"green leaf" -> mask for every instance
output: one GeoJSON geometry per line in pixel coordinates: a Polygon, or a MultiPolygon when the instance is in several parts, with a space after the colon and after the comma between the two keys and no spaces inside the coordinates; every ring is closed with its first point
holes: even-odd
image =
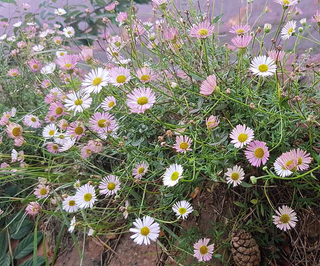
{"type": "Polygon", "coordinates": [[[19,229],[18,227],[18,223],[13,223],[13,225],[10,229],[11,238],[14,239],[21,239],[26,236],[33,226],[33,223],[30,221],[26,219],[22,222],[22,223],[19,229]]]}
{"type": "Polygon", "coordinates": [[[250,202],[255,205],[259,202],[258,201],[257,199],[252,199],[250,202]]]}
{"type": "MultiPolygon", "coordinates": [[[[34,235],[32,234],[30,234],[22,240],[18,245],[14,252],[14,258],[16,259],[20,259],[30,254],[33,250],[33,241],[34,235]]],[[[43,235],[41,232],[38,234],[37,241],[37,245],[39,244],[43,237],[43,235]]]]}
{"type": "Polygon", "coordinates": [[[0,0],[2,2],[7,3],[11,3],[17,5],[15,0],[0,0]]]}
{"type": "Polygon", "coordinates": [[[252,186],[252,184],[247,183],[243,181],[241,182],[241,186],[248,188],[251,188],[252,186]]]}
{"type": "Polygon", "coordinates": [[[239,207],[244,208],[247,206],[243,203],[236,201],[235,200],[234,204],[239,207]]]}
{"type": "MultiPolygon", "coordinates": [[[[0,258],[4,256],[7,251],[8,247],[8,239],[6,230],[5,230],[0,233],[0,258]]],[[[2,265],[1,263],[0,265],[2,265]]]]}
{"type": "MultiPolygon", "coordinates": [[[[37,257],[36,265],[39,266],[44,265],[46,261],[45,260],[43,257],[37,257]]],[[[33,266],[33,258],[31,258],[29,259],[20,265],[21,266],[33,266]]]]}
{"type": "Polygon", "coordinates": [[[3,266],[10,266],[11,261],[10,259],[10,255],[11,254],[7,253],[2,257],[0,259],[0,265],[3,266]]]}
{"type": "Polygon", "coordinates": [[[212,23],[216,23],[221,19],[224,14],[221,14],[217,16],[213,19],[212,23]]]}

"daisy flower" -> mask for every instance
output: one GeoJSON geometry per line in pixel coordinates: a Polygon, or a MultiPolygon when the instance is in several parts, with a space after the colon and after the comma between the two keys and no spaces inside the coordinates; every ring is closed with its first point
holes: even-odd
{"type": "Polygon", "coordinates": [[[315,15],[313,17],[312,15],[311,21],[317,23],[319,23],[320,21],[320,11],[318,10],[317,10],[315,15]]]}
{"type": "Polygon", "coordinates": [[[18,69],[10,69],[7,74],[11,77],[15,77],[19,75],[20,73],[18,69]]]}
{"type": "Polygon", "coordinates": [[[286,23],[286,24],[281,31],[281,37],[283,40],[287,40],[295,33],[296,25],[296,21],[290,21],[286,23]]]}
{"type": "Polygon", "coordinates": [[[64,145],[66,143],[70,140],[70,136],[65,133],[59,132],[61,133],[56,132],[58,133],[54,136],[54,142],[60,144],[60,145],[64,145]]]}
{"type": "Polygon", "coordinates": [[[296,226],[296,222],[298,221],[296,213],[293,209],[285,205],[283,206],[278,208],[278,210],[276,210],[276,215],[273,216],[273,222],[276,226],[278,228],[281,230],[285,231],[295,227],[296,226]]]}
{"type": "Polygon", "coordinates": [[[89,119],[89,126],[91,130],[101,134],[106,133],[113,131],[113,129],[117,127],[117,124],[115,119],[114,116],[106,112],[101,112],[103,113],[97,112],[89,119]]]}
{"type": "Polygon", "coordinates": [[[65,101],[65,106],[67,109],[67,111],[74,111],[74,115],[76,115],[77,112],[81,113],[85,109],[89,108],[92,102],[92,100],[88,94],[85,94],[81,91],[77,92],[73,92],[67,95],[65,101]]]}
{"type": "Polygon", "coordinates": [[[202,82],[200,89],[200,94],[205,95],[205,96],[209,95],[213,93],[217,85],[216,80],[216,78],[214,74],[208,76],[205,81],[202,82]]]}
{"type": "Polygon", "coordinates": [[[245,125],[241,125],[239,124],[234,128],[230,134],[231,142],[232,143],[234,144],[235,148],[241,148],[251,142],[254,138],[254,134],[253,130],[245,125]]]}
{"type": "Polygon", "coordinates": [[[192,149],[190,147],[192,143],[192,139],[187,136],[177,136],[176,138],[176,142],[173,147],[178,152],[182,153],[186,153],[188,151],[192,151],[192,149]]]}
{"type": "Polygon", "coordinates": [[[93,154],[93,153],[90,147],[89,146],[85,146],[81,148],[81,154],[82,158],[87,158],[93,154]]]}
{"type": "Polygon", "coordinates": [[[94,187],[91,185],[89,183],[78,188],[77,193],[76,191],[75,198],[76,204],[80,209],[89,208],[93,208],[94,203],[97,201],[94,187]]]}
{"type": "Polygon", "coordinates": [[[102,88],[103,87],[108,85],[108,80],[109,80],[108,76],[109,72],[106,70],[102,68],[96,68],[98,69],[93,69],[90,73],[85,76],[85,80],[82,82],[82,86],[85,87],[84,90],[84,92],[90,94],[90,93],[94,93],[96,94],[100,92],[102,88]]]}
{"type": "Polygon", "coordinates": [[[88,144],[88,148],[89,146],[91,150],[95,153],[99,153],[101,152],[103,148],[103,144],[99,141],[95,140],[89,140],[88,144]]]}
{"type": "Polygon", "coordinates": [[[44,48],[44,46],[42,45],[36,45],[32,47],[33,51],[38,52],[42,51],[44,48]]]}
{"type": "Polygon", "coordinates": [[[192,29],[190,31],[190,36],[193,37],[200,39],[209,37],[210,36],[213,34],[214,26],[210,25],[211,24],[207,21],[199,23],[199,25],[194,25],[192,29]]]}
{"type": "Polygon", "coordinates": [[[281,62],[283,59],[285,55],[285,52],[284,51],[272,50],[273,51],[268,51],[268,55],[272,60],[273,58],[274,62],[281,62]]]}
{"type": "Polygon", "coordinates": [[[139,179],[140,179],[147,173],[148,169],[148,164],[145,162],[141,162],[143,163],[138,163],[135,167],[132,172],[133,177],[139,179]]]}
{"type": "Polygon", "coordinates": [[[154,223],[154,219],[148,216],[144,216],[142,220],[139,218],[137,218],[134,223],[133,221],[134,228],[130,228],[130,232],[131,232],[135,233],[129,238],[132,238],[134,242],[140,245],[145,244],[143,245],[148,245],[150,244],[150,240],[152,241],[156,241],[159,235],[160,231],[160,227],[159,223],[155,222],[154,223]]]}
{"type": "Polygon", "coordinates": [[[240,51],[244,51],[245,52],[252,39],[253,38],[249,35],[246,35],[242,36],[237,36],[231,39],[232,42],[234,46],[238,48],[240,51]]]}
{"type": "Polygon", "coordinates": [[[48,143],[46,143],[46,147],[49,152],[55,154],[58,152],[60,147],[56,143],[50,142],[48,143]]]}
{"type": "Polygon", "coordinates": [[[142,83],[147,83],[153,80],[154,80],[154,74],[152,70],[148,67],[144,67],[140,68],[137,72],[137,74],[136,74],[139,79],[142,83]]]}
{"type": "Polygon", "coordinates": [[[274,163],[274,168],[276,172],[280,177],[283,177],[290,176],[293,172],[285,165],[290,164],[288,165],[292,164],[293,161],[290,155],[287,154],[289,153],[285,153],[278,157],[274,163]]]}
{"type": "Polygon", "coordinates": [[[40,199],[45,198],[49,195],[50,189],[49,187],[42,184],[41,184],[35,189],[34,193],[36,196],[36,197],[40,199]]]}
{"type": "Polygon", "coordinates": [[[233,186],[234,187],[240,184],[244,178],[245,173],[244,173],[243,169],[239,166],[236,165],[232,168],[227,168],[226,176],[227,176],[226,180],[228,184],[232,184],[233,186]]]}
{"type": "Polygon", "coordinates": [[[77,66],[79,59],[78,55],[70,54],[72,55],[66,54],[62,56],[61,56],[55,60],[56,63],[60,68],[64,70],[71,71],[77,66]]]}
{"type": "Polygon", "coordinates": [[[62,203],[62,207],[66,212],[73,213],[77,211],[78,210],[78,206],[76,204],[75,197],[73,196],[68,196],[62,203]]]}
{"type": "Polygon", "coordinates": [[[74,186],[75,189],[79,189],[81,185],[79,178],[77,181],[76,179],[76,181],[73,186],[74,186]]]}
{"type": "Polygon", "coordinates": [[[74,146],[75,142],[75,139],[73,138],[68,138],[70,139],[66,140],[62,146],[62,147],[59,148],[59,152],[64,152],[70,149],[74,146]]]}
{"type": "Polygon", "coordinates": [[[64,115],[65,114],[64,110],[65,108],[63,104],[59,102],[53,102],[55,103],[51,103],[49,109],[48,115],[51,116],[56,116],[54,117],[58,118],[64,115]]]}
{"type": "Polygon", "coordinates": [[[40,71],[42,66],[41,62],[35,59],[31,59],[28,63],[29,66],[32,71],[35,72],[40,71]]]}
{"type": "Polygon", "coordinates": [[[108,177],[103,178],[99,185],[100,193],[100,194],[108,196],[114,195],[120,190],[120,186],[121,184],[117,176],[111,175],[106,176],[108,177]]]}
{"type": "Polygon", "coordinates": [[[189,214],[193,212],[193,208],[191,204],[188,201],[184,200],[175,203],[172,208],[174,212],[175,212],[179,219],[181,216],[183,220],[186,219],[189,214]]]}
{"type": "Polygon", "coordinates": [[[208,130],[212,130],[219,125],[220,121],[218,117],[216,116],[211,115],[209,118],[206,118],[206,125],[208,130]]]}
{"type": "Polygon", "coordinates": [[[78,140],[84,135],[85,131],[85,127],[83,123],[79,121],[75,121],[70,124],[70,127],[68,127],[68,131],[67,132],[70,137],[75,139],[78,140]]]}
{"type": "Polygon", "coordinates": [[[273,75],[274,74],[276,70],[276,66],[274,60],[269,57],[265,56],[258,56],[254,58],[253,59],[250,65],[250,70],[256,75],[264,77],[273,75]]]}
{"type": "Polygon", "coordinates": [[[79,55],[82,60],[89,64],[93,63],[92,62],[93,56],[93,49],[89,47],[85,47],[85,49],[84,47],[79,55]]]}
{"type": "Polygon", "coordinates": [[[76,224],[76,219],[74,215],[70,223],[70,225],[68,231],[68,232],[72,233],[74,231],[76,224]]]}
{"type": "Polygon", "coordinates": [[[212,254],[214,249],[214,244],[208,245],[210,239],[204,238],[203,239],[199,239],[194,245],[194,257],[198,259],[199,262],[204,261],[208,261],[212,258],[212,254]]]}
{"type": "Polygon", "coordinates": [[[176,164],[172,164],[166,170],[163,176],[163,180],[164,186],[168,186],[170,187],[174,186],[178,183],[179,179],[183,178],[182,173],[183,175],[183,167],[180,165],[176,164]]]}
{"type": "Polygon", "coordinates": [[[63,40],[60,36],[57,36],[53,38],[53,42],[57,45],[61,45],[61,44],[63,40]]]}
{"type": "Polygon", "coordinates": [[[298,171],[303,171],[308,169],[312,159],[310,156],[310,153],[308,153],[298,148],[299,149],[293,150],[291,151],[296,159],[297,163],[296,167],[298,171]]]}
{"type": "Polygon", "coordinates": [[[286,7],[294,5],[298,3],[298,0],[274,0],[274,2],[279,4],[283,6],[284,7],[286,7]]]}
{"type": "Polygon", "coordinates": [[[249,161],[252,166],[258,167],[261,165],[265,165],[269,157],[269,152],[265,142],[262,142],[257,140],[249,143],[246,149],[245,154],[246,157],[249,161]]]}
{"type": "Polygon", "coordinates": [[[46,75],[51,74],[55,71],[56,65],[54,62],[52,62],[48,64],[43,67],[42,68],[40,72],[42,74],[46,75]]]}
{"type": "Polygon", "coordinates": [[[250,26],[246,24],[247,25],[235,25],[230,28],[229,32],[235,34],[239,35],[243,35],[249,32],[250,30],[250,26]]]}
{"type": "Polygon", "coordinates": [[[142,87],[138,89],[134,89],[131,93],[127,95],[127,102],[126,100],[127,105],[130,109],[131,113],[144,113],[146,110],[151,108],[155,102],[155,95],[151,89],[142,87]]]}
{"type": "Polygon", "coordinates": [[[22,137],[22,133],[23,131],[21,125],[17,124],[12,122],[11,124],[10,122],[10,124],[6,126],[6,131],[8,135],[8,137],[14,139],[22,137]]]}
{"type": "Polygon", "coordinates": [[[109,75],[110,79],[109,82],[115,86],[121,86],[129,82],[131,78],[130,74],[130,70],[126,68],[122,67],[115,67],[110,70],[109,75]]]}
{"type": "Polygon", "coordinates": [[[66,10],[65,10],[61,8],[57,8],[59,9],[55,9],[54,12],[56,15],[61,16],[67,13],[66,10]]]}
{"type": "Polygon", "coordinates": [[[60,50],[56,51],[56,57],[59,58],[64,56],[67,55],[67,51],[63,50],[60,50]]]}
{"type": "Polygon", "coordinates": [[[75,31],[73,27],[69,26],[70,27],[67,27],[63,29],[63,34],[68,38],[70,38],[74,36],[75,35],[75,31]]]}
{"type": "Polygon", "coordinates": [[[38,214],[41,208],[39,204],[36,202],[31,202],[27,205],[26,210],[26,211],[28,214],[33,216],[38,214]]]}
{"type": "Polygon", "coordinates": [[[57,127],[55,126],[57,125],[51,124],[47,125],[43,130],[43,133],[42,134],[44,138],[52,138],[52,137],[56,136],[56,135],[58,131],[57,127]]]}
{"type": "Polygon", "coordinates": [[[115,97],[111,96],[107,96],[103,101],[101,104],[102,109],[106,111],[109,111],[110,110],[116,105],[116,101],[115,97]]]}

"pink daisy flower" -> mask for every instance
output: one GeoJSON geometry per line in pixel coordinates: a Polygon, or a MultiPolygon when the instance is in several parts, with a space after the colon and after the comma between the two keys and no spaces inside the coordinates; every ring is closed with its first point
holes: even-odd
{"type": "Polygon", "coordinates": [[[76,138],[74,139],[79,140],[85,133],[85,127],[83,123],[79,121],[76,121],[71,123],[69,128],[68,129],[68,135],[72,138],[76,138]]]}
{"type": "Polygon", "coordinates": [[[17,137],[19,138],[15,138],[14,141],[14,145],[18,147],[21,147],[25,142],[25,141],[23,137],[17,137]]]}
{"type": "Polygon", "coordinates": [[[87,63],[91,63],[93,58],[93,49],[89,47],[85,47],[85,49],[84,47],[79,55],[81,60],[85,61],[87,63]]]}
{"type": "Polygon", "coordinates": [[[116,105],[116,101],[115,97],[111,96],[107,96],[103,101],[101,104],[102,109],[106,111],[109,111],[110,110],[116,105]]]}
{"type": "Polygon", "coordinates": [[[61,119],[58,123],[58,127],[62,130],[67,130],[69,126],[69,125],[68,121],[64,119],[61,119]]]}
{"type": "Polygon", "coordinates": [[[281,62],[283,59],[285,55],[285,52],[284,51],[272,50],[273,51],[268,51],[268,56],[276,62],[281,62]]]}
{"type": "Polygon", "coordinates": [[[312,15],[311,21],[317,23],[319,23],[320,21],[320,11],[318,10],[317,10],[315,15],[313,17],[312,15]]]}
{"type": "Polygon", "coordinates": [[[11,77],[15,77],[19,75],[20,74],[19,70],[14,68],[15,69],[10,69],[7,74],[11,77]]]}
{"type": "Polygon", "coordinates": [[[40,128],[41,126],[41,122],[37,116],[33,115],[29,114],[31,115],[26,115],[24,118],[23,124],[30,127],[35,128],[40,128]]]}
{"type": "Polygon", "coordinates": [[[192,29],[190,31],[190,36],[193,37],[200,39],[209,37],[210,36],[213,34],[214,26],[210,25],[211,24],[207,21],[203,22],[202,22],[197,25],[194,25],[192,29]]]}
{"type": "Polygon", "coordinates": [[[101,152],[103,148],[103,144],[101,142],[94,140],[89,140],[88,145],[87,145],[92,151],[92,152],[96,153],[100,153],[101,152]]]}
{"type": "Polygon", "coordinates": [[[110,79],[109,82],[115,86],[121,86],[129,82],[131,78],[130,74],[130,70],[126,68],[122,67],[115,67],[110,70],[109,74],[110,79]]]}
{"type": "Polygon", "coordinates": [[[249,143],[246,149],[245,154],[245,155],[247,159],[251,164],[253,166],[258,167],[261,165],[265,165],[269,157],[269,152],[265,142],[262,142],[257,140],[249,143]]]}
{"type": "Polygon", "coordinates": [[[49,186],[48,186],[41,184],[35,189],[34,193],[36,196],[36,197],[40,199],[45,198],[49,195],[50,190],[49,186]]]}
{"type": "Polygon", "coordinates": [[[87,158],[91,155],[93,154],[93,153],[90,147],[88,146],[84,146],[81,150],[81,155],[83,158],[87,158]]]}
{"type": "Polygon", "coordinates": [[[250,26],[246,24],[247,25],[235,25],[230,28],[229,32],[235,34],[239,35],[243,35],[249,32],[250,30],[250,26]]]}
{"type": "Polygon", "coordinates": [[[191,147],[190,149],[192,143],[192,139],[187,136],[177,136],[176,138],[176,142],[173,147],[178,152],[182,153],[186,153],[188,151],[192,151],[191,147]]]}
{"type": "Polygon", "coordinates": [[[53,154],[56,154],[59,150],[60,147],[56,143],[50,142],[46,144],[46,147],[49,152],[53,154]]]}
{"type": "Polygon", "coordinates": [[[141,162],[143,163],[138,163],[135,167],[132,172],[133,177],[139,179],[140,179],[147,173],[149,165],[145,162],[141,162]]]}
{"type": "Polygon", "coordinates": [[[128,17],[127,13],[125,12],[119,12],[117,15],[116,20],[119,24],[119,26],[121,26],[127,21],[128,17]]]}
{"type": "Polygon", "coordinates": [[[206,119],[206,125],[208,130],[211,130],[218,126],[220,122],[219,118],[216,116],[211,115],[210,117],[206,119]]]}
{"type": "Polygon", "coordinates": [[[60,68],[64,70],[72,70],[77,66],[79,59],[78,55],[76,55],[72,54],[72,55],[67,54],[65,55],[60,57],[56,60],[56,64],[59,65],[60,68]]]}
{"type": "Polygon", "coordinates": [[[276,210],[276,215],[273,216],[273,222],[276,226],[278,228],[281,230],[285,231],[290,230],[290,229],[295,227],[296,226],[296,222],[298,221],[296,212],[291,208],[285,205],[283,206],[278,208],[278,210],[276,210]]]}
{"type": "Polygon", "coordinates": [[[241,148],[251,142],[254,138],[254,134],[253,130],[245,125],[241,125],[239,124],[234,128],[230,134],[231,142],[232,143],[234,144],[235,148],[241,148]]]}
{"type": "Polygon", "coordinates": [[[309,167],[310,162],[311,164],[312,158],[310,157],[310,153],[308,153],[298,148],[298,149],[290,151],[295,154],[294,155],[297,161],[297,166],[296,166],[298,171],[303,171],[308,169],[309,167]]]}
{"type": "Polygon", "coordinates": [[[280,177],[284,177],[289,176],[293,173],[293,169],[297,163],[297,162],[296,158],[292,156],[293,155],[288,152],[285,152],[287,153],[283,153],[280,157],[279,156],[276,160],[274,164],[274,168],[276,172],[280,177]]]}
{"type": "Polygon", "coordinates": [[[120,186],[121,184],[117,176],[111,175],[106,176],[108,177],[104,177],[100,183],[99,187],[100,191],[100,194],[108,196],[114,195],[120,190],[120,186]]]}
{"type": "Polygon", "coordinates": [[[21,125],[14,123],[9,123],[11,124],[7,125],[6,131],[8,135],[8,137],[14,139],[22,137],[22,133],[23,131],[21,125]]]}
{"type": "Polygon", "coordinates": [[[36,202],[31,202],[27,205],[26,210],[26,211],[28,214],[33,216],[38,214],[41,208],[39,204],[36,202]]]}
{"type": "Polygon", "coordinates": [[[112,132],[117,126],[117,124],[113,115],[110,114],[105,112],[99,113],[101,112],[96,112],[89,120],[89,125],[90,129],[100,134],[112,132]]]}
{"type": "Polygon", "coordinates": [[[131,113],[144,113],[146,110],[151,108],[155,102],[155,95],[151,89],[142,87],[138,89],[134,89],[131,93],[127,95],[127,102],[126,100],[127,105],[130,109],[131,113]]]}
{"type": "Polygon", "coordinates": [[[120,4],[117,2],[119,1],[115,1],[111,3],[106,6],[105,5],[105,10],[108,11],[113,11],[115,9],[116,5],[120,4]]]}
{"type": "Polygon", "coordinates": [[[200,94],[205,95],[205,96],[209,95],[213,93],[217,85],[216,80],[216,78],[214,74],[208,76],[205,81],[202,82],[200,89],[200,94]]]}
{"type": "Polygon", "coordinates": [[[57,45],[61,45],[63,40],[60,36],[57,36],[53,38],[53,42],[57,45]]]}
{"type": "Polygon", "coordinates": [[[242,49],[247,48],[250,43],[252,39],[253,38],[249,35],[239,36],[239,35],[231,39],[232,42],[234,46],[235,46],[239,49],[242,49]]]}
{"type": "Polygon", "coordinates": [[[42,66],[41,62],[35,59],[31,59],[28,63],[30,68],[33,72],[37,72],[41,70],[42,66]]]}
{"type": "Polygon", "coordinates": [[[44,88],[49,88],[51,84],[50,80],[49,79],[45,79],[41,84],[41,87],[44,88]]]}
{"type": "Polygon", "coordinates": [[[153,80],[154,80],[155,76],[152,70],[148,67],[144,67],[140,68],[137,72],[137,77],[139,78],[142,83],[147,83],[153,80]]]}
{"type": "Polygon", "coordinates": [[[199,239],[194,245],[194,257],[198,259],[199,262],[204,261],[208,261],[212,258],[212,254],[214,249],[214,244],[208,245],[210,239],[206,238],[202,238],[204,239],[199,239]]]}
{"type": "Polygon", "coordinates": [[[179,35],[179,32],[177,28],[165,28],[163,33],[165,40],[168,40],[174,42],[175,44],[177,40],[179,35]]]}
{"type": "Polygon", "coordinates": [[[65,113],[66,115],[65,110],[65,108],[63,104],[58,102],[53,102],[55,103],[50,104],[48,115],[50,116],[54,116],[54,117],[58,118],[64,115],[65,113]]]}
{"type": "Polygon", "coordinates": [[[234,188],[235,187],[242,183],[242,181],[244,178],[245,173],[244,172],[243,168],[237,165],[236,165],[232,168],[227,168],[227,171],[225,175],[228,177],[226,178],[227,184],[232,184],[234,188]]]}

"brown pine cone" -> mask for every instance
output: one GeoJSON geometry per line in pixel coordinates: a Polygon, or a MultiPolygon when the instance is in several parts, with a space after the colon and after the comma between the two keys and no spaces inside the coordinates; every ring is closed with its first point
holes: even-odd
{"type": "Polygon", "coordinates": [[[231,235],[232,236],[231,243],[232,247],[231,249],[233,256],[234,261],[237,266],[259,266],[261,261],[261,257],[259,247],[255,240],[253,239],[251,234],[242,230],[234,230],[231,235]]]}

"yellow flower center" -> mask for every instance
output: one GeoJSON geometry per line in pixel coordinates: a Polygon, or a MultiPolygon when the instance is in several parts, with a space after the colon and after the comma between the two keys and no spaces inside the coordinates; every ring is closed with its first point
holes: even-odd
{"type": "Polygon", "coordinates": [[[202,255],[203,255],[207,254],[209,250],[207,246],[203,245],[204,246],[201,246],[199,250],[202,255]]]}
{"type": "Polygon", "coordinates": [[[60,56],[63,56],[64,54],[64,52],[60,52],[60,56]]]}
{"type": "Polygon", "coordinates": [[[288,31],[288,35],[290,35],[291,36],[293,32],[294,29],[292,28],[291,27],[288,31]]]}
{"type": "Polygon", "coordinates": [[[53,144],[51,148],[54,150],[58,150],[59,149],[58,145],[54,144],[53,144]]]}
{"type": "Polygon", "coordinates": [[[33,67],[34,69],[38,69],[38,65],[36,64],[34,64],[33,67]]]}
{"type": "Polygon", "coordinates": [[[16,137],[20,136],[21,135],[21,131],[20,127],[16,127],[12,129],[12,135],[16,137]]]}
{"type": "Polygon", "coordinates": [[[239,29],[235,32],[238,34],[243,34],[244,32],[244,30],[243,29],[239,29]]]}
{"type": "Polygon", "coordinates": [[[68,63],[64,65],[66,69],[67,67],[68,69],[73,65],[70,63],[68,63]]]}
{"type": "Polygon", "coordinates": [[[56,44],[60,44],[61,43],[60,40],[56,40],[56,44]]]}
{"type": "Polygon", "coordinates": [[[126,76],[122,75],[119,75],[116,79],[117,83],[124,83],[126,80],[126,76]]]}
{"type": "Polygon", "coordinates": [[[178,212],[181,214],[185,214],[187,211],[187,209],[183,207],[179,208],[178,212]]]}
{"type": "Polygon", "coordinates": [[[290,4],[290,0],[283,0],[283,5],[289,5],[290,4]]]}
{"type": "Polygon", "coordinates": [[[303,159],[300,157],[299,156],[297,164],[300,165],[303,163],[303,159]]]}
{"type": "Polygon", "coordinates": [[[41,196],[45,196],[47,193],[47,189],[45,188],[41,188],[39,191],[39,192],[41,196]]]}
{"type": "Polygon", "coordinates": [[[150,78],[150,76],[148,75],[142,75],[140,79],[144,81],[148,81],[150,78]]]}
{"type": "Polygon", "coordinates": [[[69,206],[75,206],[75,200],[70,200],[69,202],[69,206]]]}
{"type": "Polygon", "coordinates": [[[137,174],[142,174],[145,170],[145,168],[143,167],[139,167],[137,172],[139,173],[137,174]]]}
{"type": "Polygon", "coordinates": [[[97,86],[102,82],[102,78],[101,77],[97,77],[93,79],[92,84],[92,85],[97,86]]]}
{"type": "Polygon", "coordinates": [[[150,231],[151,230],[147,227],[142,227],[140,230],[141,235],[145,236],[149,235],[150,231]]]}
{"type": "Polygon", "coordinates": [[[51,122],[54,122],[55,121],[55,117],[54,116],[50,116],[49,118],[51,122]]]}
{"type": "Polygon", "coordinates": [[[82,99],[79,99],[75,100],[74,104],[78,106],[82,104],[83,102],[83,100],[82,99]]]}
{"type": "Polygon", "coordinates": [[[72,33],[72,31],[67,31],[67,32],[70,36],[72,33]]]}
{"type": "Polygon", "coordinates": [[[110,101],[112,102],[109,102],[108,107],[111,108],[115,105],[114,101],[110,101]]]}
{"type": "Polygon", "coordinates": [[[51,136],[53,136],[55,131],[52,129],[47,133],[51,136]]]}
{"type": "Polygon", "coordinates": [[[17,72],[12,72],[11,74],[12,76],[16,76],[17,74],[17,72]]]}
{"type": "Polygon", "coordinates": [[[92,199],[92,194],[90,193],[86,193],[83,198],[84,198],[85,201],[88,202],[92,199]]]}
{"type": "Polygon", "coordinates": [[[260,72],[267,72],[269,69],[268,65],[264,64],[261,64],[258,68],[260,72]]]}
{"type": "Polygon", "coordinates": [[[260,148],[256,148],[258,149],[255,149],[254,154],[256,158],[261,158],[259,159],[263,158],[264,154],[265,154],[264,149],[260,148]]]}
{"type": "Polygon", "coordinates": [[[102,119],[98,120],[98,123],[97,123],[100,128],[103,128],[110,125],[110,122],[104,119],[102,119]]]}
{"type": "Polygon", "coordinates": [[[66,137],[63,135],[59,135],[60,140],[61,139],[64,139],[66,137]]]}
{"type": "Polygon", "coordinates": [[[292,161],[294,160],[291,160],[286,163],[286,167],[291,168],[294,162],[292,161]]]}
{"type": "Polygon", "coordinates": [[[61,107],[57,107],[55,111],[56,115],[58,115],[62,114],[63,110],[63,108],[61,107]]]}
{"type": "Polygon", "coordinates": [[[186,150],[188,149],[189,145],[189,144],[185,142],[181,142],[179,146],[181,149],[186,150]]]}
{"type": "Polygon", "coordinates": [[[232,172],[231,178],[232,180],[237,181],[238,180],[240,176],[239,177],[239,173],[235,172],[233,174],[232,172]]]}
{"type": "Polygon", "coordinates": [[[109,183],[107,187],[109,191],[110,190],[114,190],[116,186],[115,183],[109,183]]]}
{"type": "Polygon", "coordinates": [[[30,120],[33,122],[36,122],[37,121],[36,118],[32,117],[30,120]]]}
{"type": "Polygon", "coordinates": [[[242,134],[239,134],[238,139],[238,141],[242,143],[246,141],[248,139],[248,135],[244,133],[240,133],[242,134]]]}
{"type": "Polygon", "coordinates": [[[83,132],[83,128],[80,126],[79,126],[75,128],[75,132],[77,135],[81,135],[83,132]]]}
{"type": "Polygon", "coordinates": [[[144,105],[148,103],[148,98],[144,96],[141,96],[143,97],[139,97],[137,100],[137,103],[140,105],[144,105]]]}
{"type": "Polygon", "coordinates": [[[290,216],[287,214],[282,214],[280,218],[280,222],[282,223],[286,223],[285,224],[289,222],[290,220],[290,216]]]}
{"type": "Polygon", "coordinates": [[[198,30],[198,34],[201,36],[205,36],[208,35],[209,31],[206,29],[203,28],[198,30]]]}
{"type": "Polygon", "coordinates": [[[176,181],[179,177],[179,172],[176,171],[172,173],[171,178],[172,181],[176,181]]]}

